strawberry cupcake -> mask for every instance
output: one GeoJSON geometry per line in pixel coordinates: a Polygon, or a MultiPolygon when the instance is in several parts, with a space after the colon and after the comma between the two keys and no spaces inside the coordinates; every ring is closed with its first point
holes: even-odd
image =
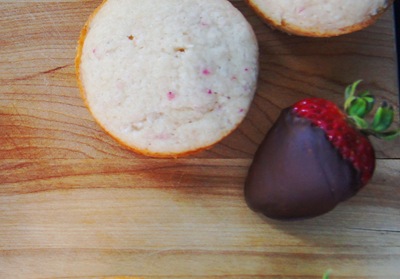
{"type": "Polygon", "coordinates": [[[107,0],[95,11],[83,28],[76,58],[76,71],[82,96],[87,106],[100,126],[123,145],[141,154],[158,157],[177,157],[209,148],[234,131],[245,117],[255,92],[258,72],[258,47],[255,35],[250,25],[241,13],[228,0],[107,0]]]}

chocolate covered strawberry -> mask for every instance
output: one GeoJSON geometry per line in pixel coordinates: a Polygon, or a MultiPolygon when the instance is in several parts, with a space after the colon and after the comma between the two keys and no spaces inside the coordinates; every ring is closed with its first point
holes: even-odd
{"type": "Polygon", "coordinates": [[[366,185],[372,176],[375,168],[375,155],[373,147],[368,139],[368,134],[385,139],[392,139],[399,135],[400,130],[387,131],[393,120],[393,108],[384,104],[376,110],[373,120],[369,122],[364,118],[373,110],[375,99],[367,90],[357,97],[356,90],[360,80],[346,88],[345,111],[340,110],[333,102],[319,98],[310,98],[302,100],[290,107],[283,110],[277,121],[267,134],[256,153],[248,174],[245,186],[245,198],[250,208],[272,218],[285,219],[314,217],[325,213],[331,210],[339,203],[355,195],[362,187],[366,185]]]}

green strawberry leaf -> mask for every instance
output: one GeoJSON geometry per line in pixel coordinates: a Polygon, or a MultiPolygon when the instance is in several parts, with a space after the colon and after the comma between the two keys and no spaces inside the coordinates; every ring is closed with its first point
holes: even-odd
{"type": "Polygon", "coordinates": [[[350,105],[347,112],[351,117],[354,116],[360,117],[361,118],[365,116],[367,112],[368,107],[368,103],[362,98],[355,98],[350,104],[350,105]]]}
{"type": "Polygon", "coordinates": [[[381,107],[378,108],[375,114],[372,124],[372,129],[377,132],[381,132],[387,130],[391,125],[393,121],[394,115],[393,108],[388,106],[386,102],[384,102],[381,107]]]}
{"type": "Polygon", "coordinates": [[[345,88],[345,96],[346,98],[344,107],[350,121],[360,130],[367,135],[372,135],[381,139],[391,140],[400,135],[400,129],[398,129],[387,131],[392,124],[394,117],[394,111],[392,106],[390,106],[385,102],[377,109],[371,123],[364,119],[372,110],[375,104],[375,97],[367,90],[366,90],[356,95],[357,86],[360,84],[361,80],[358,80],[345,88]]]}
{"type": "Polygon", "coordinates": [[[373,97],[370,93],[370,91],[368,90],[366,90],[359,94],[360,97],[373,97]]]}
{"type": "Polygon", "coordinates": [[[378,138],[385,140],[392,140],[399,136],[400,134],[400,129],[396,129],[398,130],[394,130],[380,133],[375,133],[374,135],[378,138]]]}
{"type": "Polygon", "coordinates": [[[350,97],[355,95],[356,89],[358,85],[363,81],[361,79],[356,81],[350,85],[346,87],[345,91],[345,95],[346,99],[350,97]]]}
{"type": "Polygon", "coordinates": [[[375,97],[371,95],[369,91],[365,91],[359,95],[367,103],[367,107],[365,113],[365,115],[371,112],[375,104],[375,97]]]}
{"type": "Polygon", "coordinates": [[[356,95],[356,91],[357,87],[361,81],[360,79],[354,83],[346,88],[345,93],[345,103],[344,107],[346,113],[352,116],[356,115],[360,117],[364,117],[370,112],[371,112],[375,103],[375,99],[373,95],[372,96],[368,90],[363,91],[363,92],[356,95]]]}

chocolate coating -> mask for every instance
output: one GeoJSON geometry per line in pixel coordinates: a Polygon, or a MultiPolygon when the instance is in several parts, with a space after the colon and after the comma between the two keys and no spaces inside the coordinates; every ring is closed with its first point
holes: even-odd
{"type": "Polygon", "coordinates": [[[309,120],[299,117],[292,112],[290,108],[286,108],[281,114],[260,145],[251,164],[245,184],[245,198],[249,207],[254,211],[263,213],[265,216],[276,219],[291,219],[315,217],[331,210],[339,203],[355,195],[361,184],[358,172],[349,162],[343,159],[339,153],[328,140],[321,128],[311,125],[309,120]]]}

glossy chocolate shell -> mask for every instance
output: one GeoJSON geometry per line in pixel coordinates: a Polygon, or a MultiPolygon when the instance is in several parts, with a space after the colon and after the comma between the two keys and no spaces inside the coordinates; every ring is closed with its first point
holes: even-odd
{"type": "Polygon", "coordinates": [[[282,219],[311,218],[329,212],[339,203],[355,195],[360,187],[359,175],[355,168],[347,161],[343,159],[339,153],[328,140],[323,130],[312,125],[309,120],[297,116],[289,108],[283,110],[277,121],[269,131],[256,153],[248,173],[245,185],[245,198],[250,208],[271,218],[282,219]]]}

